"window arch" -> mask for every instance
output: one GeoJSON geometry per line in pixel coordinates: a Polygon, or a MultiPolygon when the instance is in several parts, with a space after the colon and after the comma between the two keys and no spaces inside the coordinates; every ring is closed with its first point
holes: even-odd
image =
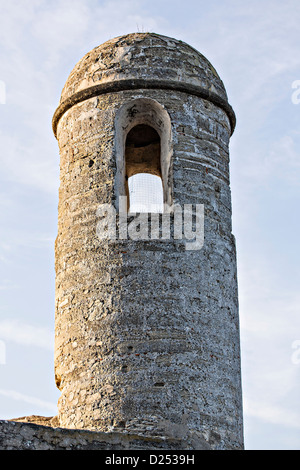
{"type": "Polygon", "coordinates": [[[128,212],[163,212],[163,194],[161,164],[160,158],[161,152],[160,137],[156,130],[147,124],[138,124],[131,129],[126,136],[125,149],[125,187],[128,200],[128,212]]]}
{"type": "Polygon", "coordinates": [[[152,177],[160,178],[162,190],[162,200],[163,208],[159,212],[170,212],[172,204],[171,166],[172,146],[171,120],[165,108],[156,101],[149,98],[137,98],[123,105],[118,112],[115,121],[115,147],[117,168],[116,175],[115,186],[117,201],[117,206],[119,196],[127,196],[127,209],[129,209],[129,193],[128,180],[135,175],[144,174],[152,175],[152,177]]]}

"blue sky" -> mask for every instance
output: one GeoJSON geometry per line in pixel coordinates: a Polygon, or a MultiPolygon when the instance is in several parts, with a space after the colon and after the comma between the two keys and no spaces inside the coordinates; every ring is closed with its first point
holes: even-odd
{"type": "Polygon", "coordinates": [[[224,82],[229,98],[237,116],[237,126],[230,145],[233,216],[233,231],[237,239],[245,434],[246,449],[300,449],[300,292],[299,288],[300,110],[300,104],[294,101],[292,83],[300,79],[300,3],[296,0],[209,1],[129,0],[100,1],[92,0],[0,0],[0,126],[1,158],[0,191],[0,420],[35,414],[54,416],[59,393],[55,388],[53,370],[54,309],[54,243],[56,235],[59,174],[59,158],[57,144],[51,129],[51,120],[65,82],[74,65],[89,50],[111,38],[136,31],[151,31],[185,41],[203,53],[212,63],[224,82]],[[5,101],[3,97],[3,83],[5,87],[5,101]]]}

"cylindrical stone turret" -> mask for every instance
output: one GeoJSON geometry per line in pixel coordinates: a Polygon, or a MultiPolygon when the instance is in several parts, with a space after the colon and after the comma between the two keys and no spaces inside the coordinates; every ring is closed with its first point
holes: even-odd
{"type": "Polygon", "coordinates": [[[235,117],[222,82],[209,61],[193,48],[183,42],[153,33],[135,33],[113,39],[92,50],[73,69],[62,92],[60,104],[53,117],[53,128],[60,150],[60,180],[56,258],[55,371],[57,385],[61,392],[58,406],[60,425],[64,427],[129,433],[190,440],[191,448],[238,449],[243,448],[243,439],[238,302],[235,243],[231,225],[231,199],[229,177],[229,140],[235,125],[235,117]],[[149,173],[161,177],[165,213],[144,219],[149,225],[148,237],[138,226],[139,217],[126,212],[130,204],[127,178],[138,173],[149,173]],[[189,227],[188,211],[191,207],[198,217],[193,217],[194,225],[189,227]],[[154,223],[160,223],[160,232],[153,230],[154,223]],[[191,241],[191,229],[196,241],[191,241]]]}

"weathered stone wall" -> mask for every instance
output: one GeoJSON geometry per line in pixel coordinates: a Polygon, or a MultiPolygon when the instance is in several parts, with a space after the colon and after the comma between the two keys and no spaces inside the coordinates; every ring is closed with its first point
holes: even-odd
{"type": "MultiPolygon", "coordinates": [[[[59,199],[58,235],[56,243],[56,329],[55,364],[57,384],[62,393],[58,403],[60,426],[68,428],[79,428],[97,431],[137,433],[144,436],[167,436],[179,439],[189,436],[200,449],[204,439],[215,449],[237,449],[243,447],[239,344],[239,331],[235,244],[231,231],[231,201],[229,179],[229,139],[232,129],[228,114],[217,104],[183,91],[163,89],[139,89],[106,93],[75,104],[64,113],[58,122],[57,135],[60,150],[61,180],[59,199]],[[151,98],[164,107],[171,119],[173,152],[170,181],[173,204],[204,204],[205,224],[204,228],[205,240],[202,250],[188,251],[184,240],[100,240],[97,236],[97,210],[100,204],[115,204],[118,197],[115,182],[116,170],[115,121],[122,104],[138,98],[151,98]]],[[[187,45],[156,35],[142,34],[128,36],[94,50],[75,67],[63,91],[63,100],[92,83],[137,76],[184,80],[212,88],[225,99],[226,95],[221,81],[206,59],[187,45]]]]}
{"type": "Polygon", "coordinates": [[[196,85],[215,92],[223,99],[227,100],[226,90],[220,78],[211,63],[200,53],[189,45],[176,39],[152,33],[136,33],[114,38],[88,52],[76,65],[70,74],[63,89],[61,96],[61,103],[79,92],[100,83],[107,83],[130,78],[144,79],[149,82],[166,79],[187,84],[196,85]]]}
{"type": "MultiPolygon", "coordinates": [[[[166,440],[159,437],[148,438],[144,436],[123,434],[121,433],[107,433],[70,429],[56,428],[28,423],[24,423],[9,421],[0,421],[0,450],[97,450],[108,451],[115,450],[119,451],[138,450],[169,450],[173,451],[182,450],[188,450],[193,448],[193,442],[187,440],[173,439],[166,440]]],[[[209,443],[203,442],[200,450],[210,450],[209,443]]]]}

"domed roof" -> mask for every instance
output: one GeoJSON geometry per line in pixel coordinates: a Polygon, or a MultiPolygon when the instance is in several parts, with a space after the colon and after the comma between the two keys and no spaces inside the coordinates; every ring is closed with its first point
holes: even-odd
{"type": "Polygon", "coordinates": [[[101,93],[131,88],[157,88],[174,89],[194,93],[211,100],[225,109],[229,115],[233,129],[235,124],[234,114],[228,103],[226,91],[222,81],[213,66],[204,56],[191,46],[181,41],[154,33],[132,33],[109,40],[87,53],[76,65],[70,74],[62,91],[60,105],[55,114],[53,124],[55,128],[60,116],[70,107],[78,102],[101,93]]]}
{"type": "Polygon", "coordinates": [[[196,50],[184,42],[164,36],[152,33],[132,33],[112,39],[95,48],[84,56],[76,65],[69,76],[63,89],[61,97],[61,102],[68,98],[75,93],[88,87],[101,83],[131,78],[158,79],[165,79],[193,84],[209,89],[220,95],[223,99],[227,99],[225,88],[216,71],[208,60],[196,50]]]}

